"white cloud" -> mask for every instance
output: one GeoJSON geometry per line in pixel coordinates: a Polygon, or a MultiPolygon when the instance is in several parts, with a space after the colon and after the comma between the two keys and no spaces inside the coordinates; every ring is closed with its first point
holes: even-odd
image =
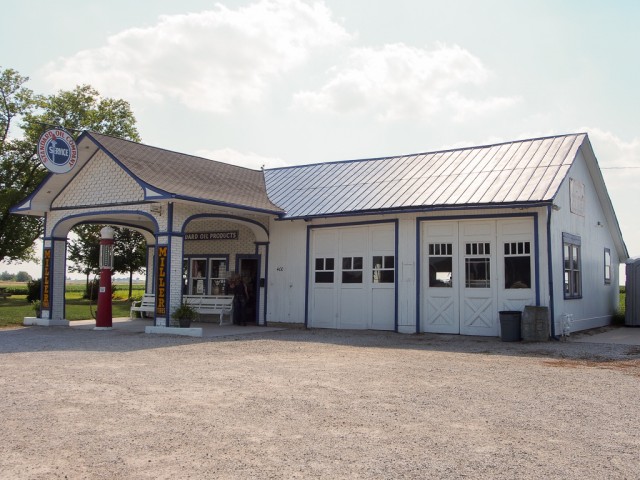
{"type": "Polygon", "coordinates": [[[626,141],[611,132],[602,130],[597,128],[583,128],[578,131],[587,131],[594,147],[595,152],[600,164],[601,168],[622,167],[640,167],[640,138],[635,138],[630,141],[626,141]]]}
{"type": "Polygon", "coordinates": [[[640,225],[637,221],[638,186],[640,182],[640,138],[636,137],[630,140],[624,140],[613,133],[599,128],[583,128],[578,131],[587,131],[591,141],[618,219],[629,253],[633,257],[640,256],[640,225]]]}
{"type": "Polygon", "coordinates": [[[89,83],[104,94],[132,99],[143,98],[158,101],[173,97],[192,109],[216,112],[226,112],[238,105],[259,102],[271,82],[305,61],[314,49],[335,45],[350,38],[341,25],[332,20],[330,10],[321,2],[310,3],[297,0],[260,0],[247,6],[233,10],[219,4],[211,11],[159,17],[158,24],[148,28],[132,28],[110,37],[106,45],[100,48],[80,51],[72,57],[60,59],[45,66],[45,77],[56,88],[70,88],[79,83],[89,83]]]}
{"type": "Polygon", "coordinates": [[[331,79],[318,90],[300,92],[295,95],[294,102],[295,107],[319,112],[374,114],[379,120],[394,120],[416,117],[429,117],[444,110],[451,110],[454,120],[462,120],[469,116],[508,108],[517,102],[518,98],[506,97],[493,97],[473,100],[462,93],[463,87],[483,85],[489,78],[491,74],[478,58],[459,46],[439,45],[431,50],[409,46],[402,43],[384,45],[381,49],[357,48],[352,50],[345,65],[335,67],[329,72],[331,79]]]}
{"type": "Polygon", "coordinates": [[[231,148],[224,148],[215,150],[202,150],[196,151],[196,155],[206,158],[226,163],[253,169],[258,170],[262,168],[275,168],[289,166],[283,159],[262,156],[253,152],[240,152],[231,148]]]}

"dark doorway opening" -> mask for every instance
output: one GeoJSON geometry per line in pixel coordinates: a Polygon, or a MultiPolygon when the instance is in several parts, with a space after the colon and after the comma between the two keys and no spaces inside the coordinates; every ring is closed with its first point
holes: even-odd
{"type": "Polygon", "coordinates": [[[259,310],[258,306],[259,272],[259,259],[256,255],[255,257],[243,258],[239,259],[238,271],[247,288],[249,296],[246,309],[246,322],[249,324],[259,324],[258,319],[259,310]]]}

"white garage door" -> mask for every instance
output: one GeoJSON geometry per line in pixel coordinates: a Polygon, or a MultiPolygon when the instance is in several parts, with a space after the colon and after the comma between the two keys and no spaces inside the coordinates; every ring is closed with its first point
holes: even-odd
{"type": "Polygon", "coordinates": [[[528,218],[512,219],[466,221],[427,221],[423,223],[422,239],[421,325],[424,332],[493,336],[499,335],[499,310],[523,310],[524,306],[535,304],[535,289],[533,220],[528,218]]]}
{"type": "Polygon", "coordinates": [[[395,330],[396,297],[395,292],[396,269],[395,248],[395,231],[393,223],[377,225],[331,228],[318,228],[311,231],[309,282],[310,287],[309,304],[309,326],[319,328],[395,330]]]}

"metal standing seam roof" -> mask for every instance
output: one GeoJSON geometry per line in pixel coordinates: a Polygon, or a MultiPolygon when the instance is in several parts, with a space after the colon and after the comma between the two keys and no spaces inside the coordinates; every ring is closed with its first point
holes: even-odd
{"type": "Polygon", "coordinates": [[[437,207],[491,206],[501,204],[526,204],[551,202],[575,158],[576,154],[586,137],[586,133],[580,133],[502,143],[498,144],[382,158],[336,162],[269,169],[264,171],[267,192],[271,201],[286,212],[283,218],[294,218],[338,215],[342,214],[437,207]]]}

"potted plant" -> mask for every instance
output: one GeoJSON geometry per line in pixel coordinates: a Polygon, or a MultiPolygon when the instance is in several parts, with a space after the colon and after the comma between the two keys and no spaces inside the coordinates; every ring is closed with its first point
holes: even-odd
{"type": "Polygon", "coordinates": [[[35,300],[32,302],[32,306],[35,312],[36,318],[40,318],[41,316],[41,301],[39,300],[35,300]]]}
{"type": "Polygon", "coordinates": [[[187,303],[183,302],[172,314],[172,318],[178,321],[180,328],[189,328],[192,321],[197,317],[198,313],[194,308],[187,303]]]}

